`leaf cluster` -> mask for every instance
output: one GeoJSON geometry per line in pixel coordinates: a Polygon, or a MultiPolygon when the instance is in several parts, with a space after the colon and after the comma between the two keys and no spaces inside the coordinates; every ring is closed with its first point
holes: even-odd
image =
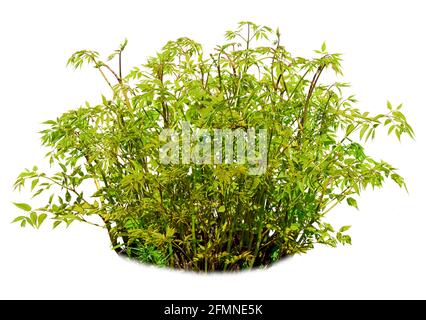
{"type": "Polygon", "coordinates": [[[341,201],[357,208],[356,197],[368,187],[381,187],[386,177],[405,187],[404,181],[393,166],[366,154],[363,144],[375,137],[376,130],[385,126],[389,134],[415,136],[401,110],[401,105],[395,108],[389,102],[387,113],[375,115],[360,111],[353,96],[345,96],[346,82],[325,83],[321,77],[326,73],[341,75],[341,54],[328,53],[325,42],[312,58],[293,57],[281,42],[281,31],[243,21],[236,30],[226,32],[226,43],[216,47],[212,53],[205,54],[200,44],[188,38],[182,38],[169,42],[143,65],[122,76],[121,59],[127,40],[104,63],[97,52],[84,50],[76,52],[67,62],[76,69],[87,63],[94,66],[113,91],[107,97],[103,96],[97,104],[87,104],[47,122],[41,138],[54,173],[44,173],[35,168],[24,171],[17,179],[15,187],[19,189],[28,183],[35,196],[51,191],[50,198],[43,207],[33,210],[28,204],[15,204],[27,213],[14,221],[38,228],[48,215],[53,221],[54,227],[76,221],[99,225],[107,230],[114,250],[148,263],[197,271],[236,270],[267,265],[283,257],[307,251],[319,243],[331,246],[351,243],[347,225],[337,230],[323,219],[341,201]],[[158,132],[166,128],[181,131],[183,121],[191,122],[191,126],[213,130],[219,128],[268,129],[268,156],[266,173],[258,176],[248,175],[249,164],[160,164],[158,132]],[[118,72],[108,64],[118,59],[118,72]],[[100,217],[102,223],[95,223],[94,216],[100,217]]]}

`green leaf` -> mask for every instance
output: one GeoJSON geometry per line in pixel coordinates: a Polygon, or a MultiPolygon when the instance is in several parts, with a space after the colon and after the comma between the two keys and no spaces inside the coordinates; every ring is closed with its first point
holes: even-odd
{"type": "Polygon", "coordinates": [[[36,227],[37,225],[37,213],[33,212],[31,212],[30,217],[31,221],[33,226],[36,227]]]}
{"type": "Polygon", "coordinates": [[[221,213],[225,212],[225,205],[224,207],[223,205],[219,207],[218,212],[221,213]]]}
{"type": "Polygon", "coordinates": [[[50,120],[42,122],[42,124],[51,125],[55,125],[56,123],[56,121],[50,120]]]}
{"type": "Polygon", "coordinates": [[[32,210],[32,207],[30,205],[23,203],[14,203],[14,205],[20,209],[28,212],[32,210]]]}
{"type": "Polygon", "coordinates": [[[358,206],[357,201],[353,198],[349,197],[346,199],[349,206],[352,206],[358,209],[358,206]]]}
{"type": "Polygon", "coordinates": [[[405,186],[405,183],[403,178],[399,175],[394,173],[395,174],[391,174],[391,179],[399,185],[399,187],[401,187],[405,186]]]}
{"type": "Polygon", "coordinates": [[[295,231],[299,230],[300,226],[299,224],[295,223],[294,223],[290,226],[290,230],[295,231]]]}
{"type": "Polygon", "coordinates": [[[39,181],[39,179],[34,179],[32,182],[31,186],[31,190],[32,192],[37,185],[39,181]]]}
{"type": "Polygon", "coordinates": [[[37,190],[38,191],[34,193],[32,197],[33,198],[34,198],[41,194],[44,190],[42,187],[41,189],[37,190]]]}
{"type": "Polygon", "coordinates": [[[123,51],[126,47],[128,43],[128,39],[126,37],[124,41],[123,42],[123,43],[120,44],[120,51],[123,51]]]}
{"type": "Polygon", "coordinates": [[[23,220],[27,217],[23,216],[19,216],[15,218],[12,222],[13,223],[15,223],[23,220]]]}
{"type": "Polygon", "coordinates": [[[63,221],[58,220],[54,222],[53,225],[53,229],[54,229],[59,226],[62,222],[63,221]]]}
{"type": "Polygon", "coordinates": [[[41,225],[47,217],[47,214],[43,213],[44,214],[40,214],[38,217],[38,221],[37,222],[39,228],[41,225]]]}
{"type": "Polygon", "coordinates": [[[339,231],[341,233],[342,233],[350,229],[352,227],[350,226],[344,226],[340,228],[339,231]]]}
{"type": "Polygon", "coordinates": [[[352,240],[350,236],[348,235],[343,235],[342,238],[342,242],[343,244],[347,244],[351,245],[352,244],[352,240]]]}
{"type": "Polygon", "coordinates": [[[323,52],[327,51],[326,50],[326,43],[325,41],[322,43],[321,50],[323,52]]]}
{"type": "Polygon", "coordinates": [[[25,217],[25,219],[26,223],[35,228],[36,227],[30,217],[25,217]]]}
{"type": "Polygon", "coordinates": [[[395,111],[391,114],[393,114],[393,116],[399,119],[403,119],[401,120],[406,121],[406,118],[402,112],[398,111],[395,111]]]}
{"type": "Polygon", "coordinates": [[[363,126],[360,132],[360,139],[362,139],[366,131],[369,127],[370,126],[366,124],[366,125],[363,126]]]}

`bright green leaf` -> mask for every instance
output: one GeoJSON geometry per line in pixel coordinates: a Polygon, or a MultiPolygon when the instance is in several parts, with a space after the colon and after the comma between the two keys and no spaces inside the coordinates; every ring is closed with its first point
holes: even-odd
{"type": "Polygon", "coordinates": [[[32,210],[31,206],[27,204],[23,203],[14,203],[14,205],[20,209],[28,212],[32,210]]]}

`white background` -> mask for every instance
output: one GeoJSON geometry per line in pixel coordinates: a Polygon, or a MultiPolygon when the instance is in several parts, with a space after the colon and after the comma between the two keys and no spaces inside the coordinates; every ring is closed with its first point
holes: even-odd
{"type": "Polygon", "coordinates": [[[426,70],[424,1],[230,1],[23,1],[0,1],[0,146],[0,298],[197,298],[281,299],[289,298],[426,298],[426,257],[424,229],[426,225],[424,160],[426,108],[424,99],[426,70]],[[26,195],[12,192],[13,180],[23,168],[42,163],[45,151],[40,146],[37,133],[41,128],[40,123],[87,101],[98,102],[100,92],[108,92],[95,70],[87,68],[77,72],[65,67],[66,60],[72,52],[81,49],[93,49],[109,54],[126,37],[130,40],[125,57],[125,68],[141,64],[168,40],[181,36],[189,36],[210,48],[222,41],[225,30],[232,29],[241,19],[280,28],[283,41],[289,51],[308,56],[326,40],[329,51],[344,53],[344,75],[360,101],[360,108],[374,112],[385,111],[387,98],[394,103],[404,102],[406,114],[416,132],[416,142],[380,137],[368,147],[370,153],[383,158],[399,168],[409,187],[409,195],[389,181],[383,189],[365,193],[359,200],[360,212],[343,204],[330,213],[329,220],[337,225],[352,224],[353,245],[336,249],[319,247],[303,256],[296,256],[280,263],[267,270],[224,275],[201,275],[163,270],[136,264],[120,259],[110,250],[108,238],[104,231],[77,224],[66,230],[62,228],[52,231],[47,225],[38,231],[23,229],[9,222],[20,213],[10,202],[26,202],[26,195]]]}

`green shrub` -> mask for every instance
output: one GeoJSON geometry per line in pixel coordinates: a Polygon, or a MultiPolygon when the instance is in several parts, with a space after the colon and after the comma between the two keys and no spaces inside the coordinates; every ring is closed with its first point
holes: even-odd
{"type": "Polygon", "coordinates": [[[341,201],[357,208],[357,201],[352,197],[368,187],[381,187],[387,177],[405,188],[403,179],[389,163],[375,160],[365,154],[362,143],[374,138],[377,127],[384,127],[399,138],[403,133],[413,137],[413,132],[400,110],[401,106],[394,108],[389,102],[387,114],[371,115],[354,107],[354,96],[345,97],[345,82],[324,83],[319,79],[323,73],[341,74],[340,55],[327,53],[325,43],[313,59],[292,56],[281,43],[279,32],[248,22],[241,22],[236,31],[226,32],[226,44],[219,46],[209,55],[203,54],[201,45],[187,38],[168,42],[156,56],[149,58],[146,64],[122,76],[121,59],[127,40],[106,61],[118,60],[119,70],[100,60],[98,52],[85,50],[74,53],[67,63],[75,68],[88,64],[94,66],[112,89],[111,95],[100,100],[98,104],[85,106],[65,113],[55,120],[45,122],[47,128],[42,133],[42,144],[49,149],[47,155],[54,173],[42,173],[35,167],[20,174],[14,187],[21,190],[27,180],[35,196],[47,193],[45,206],[33,210],[28,204],[16,203],[27,214],[15,218],[16,222],[38,228],[47,217],[52,218],[54,227],[76,221],[89,223],[107,229],[114,251],[148,263],[197,271],[236,270],[267,265],[286,256],[305,252],[317,243],[333,246],[352,243],[345,226],[336,231],[322,218],[341,201]],[[203,128],[211,133],[218,128],[267,130],[267,166],[264,174],[250,175],[251,164],[233,162],[227,164],[161,163],[159,150],[162,145],[158,135],[166,128],[181,132],[184,121],[190,123],[190,129],[203,128]],[[88,192],[92,185],[97,188],[94,193],[88,192]]]}

